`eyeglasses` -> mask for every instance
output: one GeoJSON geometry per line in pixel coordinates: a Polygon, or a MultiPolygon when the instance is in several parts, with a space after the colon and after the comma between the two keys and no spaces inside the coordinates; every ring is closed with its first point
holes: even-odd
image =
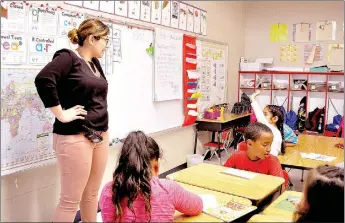
{"type": "Polygon", "coordinates": [[[109,40],[109,38],[105,37],[95,36],[93,37],[97,40],[104,39],[106,43],[106,46],[108,44],[109,40]]]}

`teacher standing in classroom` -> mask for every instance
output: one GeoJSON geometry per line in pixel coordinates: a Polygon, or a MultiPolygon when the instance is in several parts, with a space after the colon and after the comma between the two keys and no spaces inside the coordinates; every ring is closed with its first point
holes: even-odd
{"type": "Polygon", "coordinates": [[[75,51],[64,49],[58,51],[53,55],[53,60],[40,71],[35,80],[37,91],[46,108],[49,108],[56,117],[53,131],[54,135],[53,146],[56,153],[61,179],[61,190],[60,199],[53,218],[53,222],[73,222],[79,205],[83,222],[96,222],[98,203],[98,193],[107,162],[109,145],[108,132],[108,121],[107,100],[108,84],[98,59],[102,57],[108,42],[109,28],[99,20],[93,19],[87,19],[81,23],[78,29],[71,30],[68,34],[71,43],[80,45],[75,51]]]}

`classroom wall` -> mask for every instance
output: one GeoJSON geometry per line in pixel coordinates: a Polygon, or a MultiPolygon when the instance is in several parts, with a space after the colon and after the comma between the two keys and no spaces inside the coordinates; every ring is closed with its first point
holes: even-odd
{"type": "Polygon", "coordinates": [[[344,1],[248,1],[246,4],[246,17],[245,40],[245,57],[254,59],[260,57],[274,57],[274,66],[304,67],[304,43],[295,43],[299,47],[298,52],[298,62],[290,63],[280,62],[280,54],[279,47],[283,44],[293,44],[292,38],[293,32],[293,24],[304,22],[311,23],[311,43],[316,43],[315,37],[316,23],[320,21],[336,21],[336,41],[322,42],[323,46],[323,62],[316,62],[311,66],[325,65],[327,61],[328,43],[343,43],[344,1]],[[278,42],[274,43],[270,42],[270,24],[278,24],[276,23],[288,24],[288,40],[285,42],[278,42]]]}
{"type": "MultiPolygon", "coordinates": [[[[51,165],[1,177],[1,221],[24,221],[47,222],[51,221],[52,215],[59,198],[59,173],[56,165],[51,165]]],[[[191,1],[186,2],[208,11],[208,34],[206,38],[227,43],[229,44],[228,100],[234,102],[237,97],[237,81],[238,63],[240,56],[244,55],[245,11],[245,7],[244,2],[231,2],[191,1]]],[[[161,172],[167,171],[186,162],[186,155],[193,153],[193,147],[195,130],[194,126],[171,131],[161,134],[156,134],[154,137],[163,150],[163,158],[161,162],[161,172]]],[[[102,185],[111,180],[113,170],[116,165],[119,151],[119,147],[115,147],[110,149],[109,161],[108,162],[102,185]]],[[[202,153],[204,150],[199,141],[198,146],[198,153],[202,153]]],[[[201,141],[207,140],[209,136],[205,135],[201,137],[201,141]]],[[[142,23],[147,26],[150,24],[142,23]]],[[[136,21],[135,23],[141,23],[136,21]]]]}

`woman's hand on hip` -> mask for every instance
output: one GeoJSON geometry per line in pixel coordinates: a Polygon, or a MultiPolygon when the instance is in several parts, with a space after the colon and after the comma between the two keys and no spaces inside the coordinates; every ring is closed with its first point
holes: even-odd
{"type": "Polygon", "coordinates": [[[85,119],[86,114],[87,116],[87,112],[88,111],[84,110],[84,106],[78,105],[75,106],[69,109],[65,110],[63,110],[62,115],[61,113],[60,117],[57,117],[59,121],[63,123],[67,123],[78,119],[85,119]]]}

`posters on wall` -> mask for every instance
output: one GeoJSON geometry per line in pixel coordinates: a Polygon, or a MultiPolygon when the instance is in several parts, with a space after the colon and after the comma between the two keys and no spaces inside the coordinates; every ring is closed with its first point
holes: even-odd
{"type": "Polygon", "coordinates": [[[108,13],[120,16],[160,25],[195,33],[203,35],[207,35],[207,12],[188,4],[186,4],[180,1],[160,0],[155,0],[153,1],[65,1],[63,2],[69,5],[73,5],[84,8],[108,13]]]}
{"type": "Polygon", "coordinates": [[[336,39],[336,21],[325,21],[323,22],[317,22],[316,27],[316,41],[331,41],[336,39]]]}
{"type": "Polygon", "coordinates": [[[24,33],[26,30],[25,24],[27,24],[25,21],[26,9],[26,5],[22,2],[2,2],[1,4],[2,8],[1,23],[1,29],[2,31],[24,33]]]}
{"type": "Polygon", "coordinates": [[[277,23],[279,24],[271,24],[270,27],[270,41],[273,42],[280,42],[287,41],[288,35],[288,26],[287,24],[283,24],[277,23]]]}
{"type": "Polygon", "coordinates": [[[32,65],[44,65],[48,63],[52,60],[53,56],[53,55],[56,51],[56,45],[57,47],[56,38],[52,36],[34,35],[32,35],[29,39],[29,63],[32,65]]]}
{"type": "Polygon", "coordinates": [[[311,39],[311,24],[307,23],[301,23],[299,24],[294,24],[293,27],[293,41],[296,42],[309,42],[311,39]]]}
{"type": "Polygon", "coordinates": [[[298,54],[298,50],[297,45],[293,44],[294,45],[288,44],[286,45],[281,45],[280,48],[280,61],[283,62],[297,62],[298,54]]]}
{"type": "Polygon", "coordinates": [[[322,61],[323,59],[323,55],[322,51],[323,47],[322,44],[306,44],[304,47],[304,60],[306,64],[311,64],[316,61],[322,61]]]}
{"type": "Polygon", "coordinates": [[[30,8],[29,11],[29,30],[28,28],[29,33],[35,34],[52,35],[56,35],[57,31],[58,17],[57,13],[58,14],[55,10],[51,8],[47,8],[45,9],[40,7],[36,8],[30,8]]]}

